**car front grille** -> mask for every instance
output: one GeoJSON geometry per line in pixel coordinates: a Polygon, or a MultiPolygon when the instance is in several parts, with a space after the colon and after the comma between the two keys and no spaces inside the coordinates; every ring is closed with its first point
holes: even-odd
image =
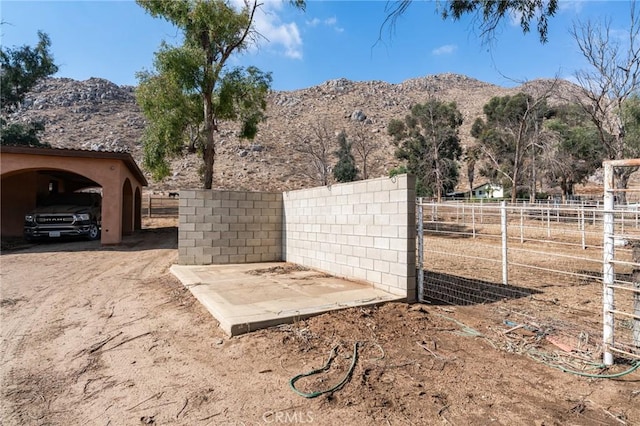
{"type": "Polygon", "coordinates": [[[36,223],[41,224],[69,224],[74,222],[73,216],[66,215],[62,216],[52,216],[46,215],[48,216],[36,216],[36,223]]]}

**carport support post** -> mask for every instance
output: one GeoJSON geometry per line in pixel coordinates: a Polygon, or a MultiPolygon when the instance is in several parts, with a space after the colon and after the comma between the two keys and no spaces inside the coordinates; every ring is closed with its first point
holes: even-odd
{"type": "Polygon", "coordinates": [[[603,239],[603,334],[603,364],[608,365],[613,365],[613,355],[609,348],[613,346],[614,342],[614,317],[613,313],[614,305],[614,292],[613,287],[615,275],[613,262],[614,258],[614,185],[613,167],[609,162],[604,162],[604,195],[603,218],[604,226],[603,239]]]}
{"type": "Polygon", "coordinates": [[[121,193],[121,187],[119,182],[113,182],[103,187],[102,204],[102,217],[101,242],[103,245],[118,244],[121,242],[122,230],[122,213],[123,205],[121,193]]]}

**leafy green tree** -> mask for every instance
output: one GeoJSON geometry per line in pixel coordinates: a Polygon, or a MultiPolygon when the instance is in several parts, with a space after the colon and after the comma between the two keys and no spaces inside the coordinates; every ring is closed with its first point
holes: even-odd
{"type": "Polygon", "coordinates": [[[409,171],[416,175],[416,188],[418,196],[433,196],[440,200],[444,194],[453,190],[457,184],[459,175],[457,162],[462,154],[458,130],[462,123],[462,116],[455,103],[447,103],[434,99],[430,99],[426,103],[414,105],[411,109],[411,114],[406,116],[404,121],[395,119],[390,121],[387,132],[394,138],[397,147],[395,155],[399,159],[405,160],[409,171]]]}
{"type": "MultiPolygon", "coordinates": [[[[139,84],[136,90],[136,100],[147,118],[154,118],[148,120],[143,137],[144,156],[143,161],[144,167],[152,173],[154,179],[160,180],[171,173],[168,158],[182,153],[185,147],[191,147],[192,153],[197,147],[201,123],[203,119],[203,104],[198,93],[184,93],[179,80],[173,75],[171,67],[172,61],[165,56],[177,55],[184,52],[174,50],[163,44],[156,56],[155,63],[156,73],[146,72],[137,73],[139,84]]],[[[182,58],[185,62],[189,58],[182,58]]]]}
{"type": "Polygon", "coordinates": [[[338,157],[338,161],[333,170],[333,175],[337,182],[352,182],[356,180],[357,174],[357,170],[354,157],[352,153],[352,144],[348,141],[347,136],[345,131],[342,131],[338,136],[339,150],[334,154],[338,157]]]}
{"type": "MultiPolygon", "coordinates": [[[[455,20],[460,20],[463,16],[472,15],[478,24],[482,36],[487,40],[492,38],[500,23],[507,19],[518,18],[523,33],[528,33],[531,29],[532,22],[535,26],[541,42],[546,43],[548,31],[548,19],[554,16],[558,8],[558,0],[448,0],[436,3],[443,20],[451,17],[455,20]]],[[[408,8],[414,0],[396,0],[389,3],[387,9],[388,13],[385,22],[395,26],[397,20],[408,8]]]]}
{"type": "Polygon", "coordinates": [[[2,145],[16,145],[36,147],[51,147],[49,143],[40,141],[39,136],[45,127],[41,122],[21,123],[13,123],[7,124],[4,118],[0,118],[0,141],[2,145]]]}
{"type": "MultiPolygon", "coordinates": [[[[240,122],[240,137],[252,138],[256,135],[259,122],[263,120],[267,96],[271,82],[271,75],[253,67],[226,70],[227,62],[235,54],[246,50],[258,35],[254,28],[254,18],[259,5],[257,1],[247,2],[241,10],[237,10],[225,0],[136,0],[151,16],[165,19],[182,31],[184,41],[181,46],[173,47],[163,42],[155,58],[155,72],[139,73],[140,86],[136,95],[145,116],[150,124],[144,136],[145,152],[145,167],[149,168],[157,179],[163,177],[169,173],[167,158],[181,153],[188,141],[201,152],[203,160],[203,184],[208,190],[212,187],[215,156],[215,136],[221,121],[240,122]],[[165,87],[171,94],[162,93],[165,87]]],[[[304,2],[292,1],[295,6],[304,8],[304,2]]]]}
{"type": "Polygon", "coordinates": [[[391,169],[389,172],[389,177],[393,177],[404,174],[410,173],[406,165],[401,165],[391,169]]]}
{"type": "Polygon", "coordinates": [[[528,154],[535,145],[547,107],[546,101],[544,97],[536,99],[523,93],[519,93],[513,96],[495,97],[482,107],[486,119],[479,118],[474,122],[471,132],[472,136],[477,139],[477,146],[487,169],[484,173],[496,174],[507,180],[511,187],[511,201],[516,202],[518,188],[523,178],[528,154]]]}
{"type": "Polygon", "coordinates": [[[553,108],[550,119],[545,122],[545,128],[551,130],[555,136],[554,141],[543,154],[543,166],[550,183],[559,185],[563,192],[564,199],[573,195],[575,185],[584,182],[601,164],[606,155],[603,147],[599,142],[598,130],[589,117],[578,104],[565,104],[553,108]]]}
{"type": "Polygon", "coordinates": [[[55,64],[50,49],[51,43],[48,35],[42,32],[38,32],[39,41],[34,48],[26,45],[15,48],[0,48],[0,144],[12,144],[32,146],[49,146],[48,144],[39,142],[38,134],[44,130],[44,125],[38,122],[28,123],[9,123],[7,115],[16,110],[26,95],[40,80],[57,72],[58,68],[55,64]]]}

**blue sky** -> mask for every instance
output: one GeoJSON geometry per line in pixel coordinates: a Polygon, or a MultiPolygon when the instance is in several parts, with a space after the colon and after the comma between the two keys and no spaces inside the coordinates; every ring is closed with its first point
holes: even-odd
{"type": "MultiPolygon", "coordinates": [[[[255,24],[264,37],[257,46],[233,60],[231,65],[255,65],[264,71],[273,72],[273,90],[294,90],[318,85],[329,79],[344,78],[356,81],[379,80],[394,83],[417,77],[448,72],[461,74],[501,86],[512,86],[522,81],[554,77],[571,78],[576,70],[586,66],[569,32],[572,22],[610,18],[612,29],[624,34],[629,22],[629,1],[560,1],[560,9],[549,24],[549,43],[540,45],[536,32],[524,35],[516,21],[505,21],[496,34],[498,39],[490,45],[484,44],[470,18],[460,21],[443,21],[437,13],[435,1],[414,1],[391,33],[387,27],[379,34],[385,15],[386,1],[308,1],[305,13],[277,0],[264,0],[261,14],[255,24]]],[[[52,51],[60,70],[56,76],[83,80],[93,77],[102,77],[120,85],[136,85],[135,72],[152,67],[153,55],[162,40],[175,44],[180,43],[179,31],[161,19],[152,18],[132,1],[53,1],[3,0],[0,4],[2,46],[13,46],[37,43],[37,29],[48,33],[52,41],[52,51]]]]}

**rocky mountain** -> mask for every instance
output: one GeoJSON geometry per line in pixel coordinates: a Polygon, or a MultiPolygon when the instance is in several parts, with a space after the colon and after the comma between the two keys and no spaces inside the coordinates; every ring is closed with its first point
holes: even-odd
{"type": "MultiPolygon", "coordinates": [[[[535,94],[548,89],[553,82],[549,80],[536,80],[514,88],[504,88],[456,74],[441,74],[411,79],[396,85],[379,81],[355,82],[344,79],[330,80],[320,85],[300,90],[275,92],[269,95],[267,117],[254,141],[240,140],[233,125],[222,126],[218,139],[214,186],[222,189],[287,190],[318,185],[303,172],[310,161],[296,149],[312,136],[313,129],[323,125],[335,134],[344,129],[350,137],[357,134],[377,147],[369,161],[369,178],[387,175],[389,170],[399,164],[393,155],[394,147],[385,129],[392,118],[403,119],[413,104],[425,102],[432,95],[442,100],[456,102],[465,120],[460,132],[464,147],[471,143],[470,129],[474,120],[482,114],[482,107],[491,97],[524,92],[535,94]]],[[[38,84],[10,119],[15,120],[41,120],[46,128],[42,139],[53,146],[97,150],[127,150],[142,165],[142,153],[140,139],[146,123],[135,101],[134,87],[116,85],[104,79],[94,78],[84,81],[61,78],[50,78],[38,84]]],[[[161,182],[151,182],[149,189],[156,192],[201,187],[198,170],[202,161],[195,154],[187,154],[172,161],[173,175],[161,182]]],[[[576,93],[576,86],[566,81],[558,81],[554,87],[551,102],[558,102],[576,93]]],[[[461,179],[460,185],[465,186],[465,180],[461,179]]]]}

